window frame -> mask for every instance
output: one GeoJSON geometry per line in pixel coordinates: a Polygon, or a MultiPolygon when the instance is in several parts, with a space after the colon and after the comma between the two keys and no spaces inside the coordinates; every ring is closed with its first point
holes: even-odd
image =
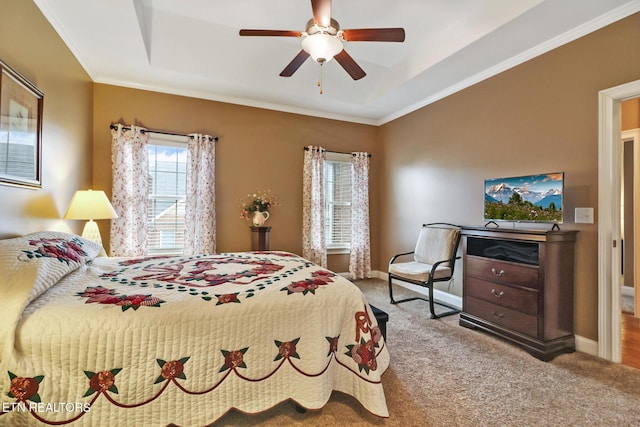
{"type": "MultiPolygon", "coordinates": [[[[166,134],[149,131],[148,130],[147,151],[150,146],[159,146],[184,149],[187,149],[187,145],[189,141],[189,136],[166,134]]],[[[147,246],[150,244],[147,236],[147,244],[146,255],[182,255],[184,252],[184,244],[182,247],[176,246],[171,248],[151,249],[147,246]]],[[[176,200],[179,195],[175,194],[176,198],[165,195],[157,195],[152,197],[152,189],[151,186],[148,190],[147,200],[149,204],[149,209],[151,209],[151,204],[152,200],[160,200],[164,199],[171,200],[176,200]]],[[[146,220],[145,226],[149,227],[149,216],[146,220]]],[[[159,237],[160,241],[162,241],[162,232],[159,237]]],[[[186,180],[186,170],[185,172],[185,182],[186,180]]],[[[186,181],[185,183],[185,193],[186,191],[186,181]]],[[[186,193],[184,199],[186,202],[186,193]]],[[[151,162],[149,162],[149,166],[151,166],[151,162]]]]}
{"type": "MultiPolygon", "coordinates": [[[[325,182],[324,186],[325,196],[325,207],[326,211],[325,218],[325,239],[326,249],[328,254],[346,254],[350,253],[350,243],[337,243],[329,242],[326,236],[331,226],[329,222],[330,210],[329,189],[327,173],[328,171],[329,163],[347,163],[352,166],[353,156],[349,153],[345,153],[327,152],[325,155],[325,182]]],[[[338,204],[345,206],[351,206],[352,200],[351,187],[349,190],[349,202],[347,203],[343,202],[338,204]]],[[[352,171],[350,171],[351,175],[352,178],[352,171]]]]}

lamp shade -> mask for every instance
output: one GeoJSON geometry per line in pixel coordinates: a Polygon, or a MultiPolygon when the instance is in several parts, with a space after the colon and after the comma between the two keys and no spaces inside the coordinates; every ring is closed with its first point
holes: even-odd
{"type": "Polygon", "coordinates": [[[343,50],[343,44],[337,37],[324,33],[317,33],[308,36],[302,40],[301,46],[314,60],[321,63],[330,61],[332,58],[343,50]]]}
{"type": "Polygon", "coordinates": [[[108,199],[104,191],[80,190],[75,193],[64,216],[65,219],[91,220],[98,219],[106,219],[117,218],[118,216],[108,199]]]}

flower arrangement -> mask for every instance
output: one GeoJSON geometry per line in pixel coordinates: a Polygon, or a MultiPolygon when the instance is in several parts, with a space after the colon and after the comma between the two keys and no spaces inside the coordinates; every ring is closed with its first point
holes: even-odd
{"type": "Polygon", "coordinates": [[[278,204],[276,197],[271,194],[270,190],[267,190],[246,195],[250,200],[248,203],[242,202],[241,219],[251,220],[253,212],[269,212],[269,208],[272,206],[277,206],[278,204]]]}

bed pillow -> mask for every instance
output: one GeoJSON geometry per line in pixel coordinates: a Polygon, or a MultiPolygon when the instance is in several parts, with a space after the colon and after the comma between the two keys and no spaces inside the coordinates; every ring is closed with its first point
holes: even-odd
{"type": "Polygon", "coordinates": [[[16,297],[21,294],[28,296],[24,306],[39,296],[56,283],[67,274],[77,269],[96,257],[103,251],[102,246],[78,236],[68,233],[47,231],[29,234],[21,237],[4,240],[0,240],[0,297],[16,297]]]}

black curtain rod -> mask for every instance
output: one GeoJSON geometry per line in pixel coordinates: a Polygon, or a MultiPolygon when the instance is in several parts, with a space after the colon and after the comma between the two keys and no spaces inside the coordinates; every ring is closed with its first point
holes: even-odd
{"type": "MultiPolygon", "coordinates": [[[[141,129],[142,133],[147,132],[161,134],[165,135],[180,136],[188,137],[193,138],[193,136],[191,135],[183,134],[172,132],[163,131],[147,129],[141,129]]],[[[219,138],[210,136],[208,138],[210,141],[217,142],[219,138]]],[[[115,124],[111,124],[109,128],[113,130],[117,129],[117,125],[115,124]]],[[[122,129],[125,130],[130,130],[130,127],[126,126],[123,126],[122,129]]]]}
{"type": "MultiPolygon", "coordinates": [[[[333,151],[325,150],[326,152],[338,154],[350,154],[353,156],[357,155],[356,154],[352,152],[350,153],[345,152],[333,151]]],[[[309,147],[305,146],[304,149],[304,151],[309,151],[309,147]]],[[[366,155],[370,158],[373,156],[369,153],[366,155]]]]}

